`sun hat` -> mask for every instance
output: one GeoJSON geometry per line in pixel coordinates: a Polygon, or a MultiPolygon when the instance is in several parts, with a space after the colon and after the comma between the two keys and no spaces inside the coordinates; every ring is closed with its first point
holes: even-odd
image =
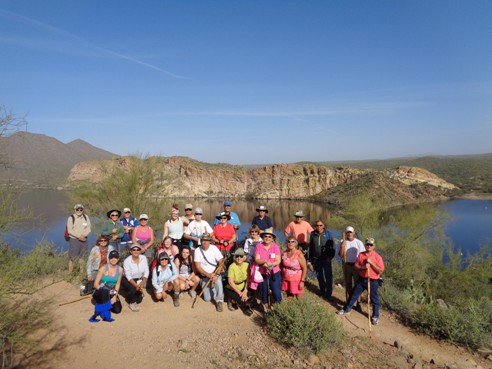
{"type": "Polygon", "coordinates": [[[191,204],[186,204],[185,206],[185,210],[188,209],[193,209],[193,205],[191,204]]]}
{"type": "Polygon", "coordinates": [[[244,250],[243,248],[238,248],[233,254],[233,256],[245,256],[247,254],[244,250]]]}
{"type": "Polygon", "coordinates": [[[225,213],[226,212],[223,212],[219,213],[216,217],[216,219],[220,220],[221,218],[225,216],[229,221],[231,218],[231,216],[230,215],[225,213]]]}
{"type": "Polygon", "coordinates": [[[375,243],[375,239],[373,238],[366,238],[365,241],[365,245],[369,244],[370,245],[374,245],[375,243]]]}
{"type": "Polygon", "coordinates": [[[262,211],[266,211],[264,212],[268,213],[268,209],[266,208],[267,207],[262,205],[260,206],[256,209],[257,212],[262,211]]]}
{"type": "Polygon", "coordinates": [[[144,219],[148,220],[149,218],[147,214],[144,213],[139,216],[139,220],[144,219]]]}
{"type": "Polygon", "coordinates": [[[276,235],[272,232],[274,231],[270,229],[272,228],[264,230],[260,233],[260,237],[263,238],[264,235],[267,234],[272,235],[274,239],[276,239],[276,235]]]}
{"type": "Polygon", "coordinates": [[[195,207],[194,214],[203,214],[203,212],[202,208],[197,207],[196,209],[195,207]]]}
{"type": "Polygon", "coordinates": [[[212,241],[212,238],[210,234],[206,233],[204,233],[201,238],[202,241],[212,241]]]}
{"type": "Polygon", "coordinates": [[[107,212],[107,217],[110,218],[111,218],[111,214],[114,212],[117,212],[118,213],[118,217],[122,216],[121,215],[121,211],[116,209],[113,209],[107,212]]]}
{"type": "Polygon", "coordinates": [[[300,211],[296,211],[294,215],[296,217],[304,217],[303,211],[301,209],[300,211]]]}
{"type": "Polygon", "coordinates": [[[346,233],[350,232],[354,233],[355,230],[354,229],[352,226],[348,226],[345,231],[346,233]]]}
{"type": "Polygon", "coordinates": [[[141,250],[142,249],[141,245],[137,244],[133,244],[130,248],[130,250],[135,249],[133,248],[137,248],[141,250]]]}
{"type": "Polygon", "coordinates": [[[75,211],[77,208],[81,208],[84,209],[84,206],[81,204],[76,204],[74,207],[75,211]]]}

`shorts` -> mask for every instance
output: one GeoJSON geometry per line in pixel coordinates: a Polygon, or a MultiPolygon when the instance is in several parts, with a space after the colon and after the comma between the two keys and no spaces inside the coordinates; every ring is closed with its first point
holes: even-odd
{"type": "Polygon", "coordinates": [[[68,255],[70,260],[76,260],[74,259],[85,257],[86,252],[88,251],[86,246],[86,242],[82,242],[77,239],[73,238],[70,238],[69,243],[68,255]]]}
{"type": "Polygon", "coordinates": [[[282,288],[282,290],[294,295],[299,295],[304,294],[304,289],[300,290],[299,288],[300,280],[292,281],[282,280],[281,290],[282,288]]]}

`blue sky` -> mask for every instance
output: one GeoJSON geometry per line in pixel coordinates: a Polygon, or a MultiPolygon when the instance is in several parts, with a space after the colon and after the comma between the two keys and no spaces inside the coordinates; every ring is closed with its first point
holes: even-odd
{"type": "Polygon", "coordinates": [[[0,0],[0,104],[19,116],[26,115],[29,131],[54,137],[65,143],[78,138],[117,154],[180,155],[211,163],[224,162],[235,164],[375,159],[432,154],[438,155],[483,153],[492,151],[492,1],[418,1],[164,1],[0,0]]]}

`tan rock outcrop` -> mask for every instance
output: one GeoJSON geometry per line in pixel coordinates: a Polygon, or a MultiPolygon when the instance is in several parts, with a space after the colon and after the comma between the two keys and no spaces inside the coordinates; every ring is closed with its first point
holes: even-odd
{"type": "MultiPolygon", "coordinates": [[[[347,167],[331,167],[313,164],[281,164],[269,165],[251,169],[240,166],[225,164],[209,164],[182,157],[154,157],[146,159],[146,164],[152,166],[156,180],[162,192],[156,195],[171,197],[248,197],[262,199],[297,199],[310,197],[328,189],[353,181],[369,171],[347,167]]],[[[79,163],[73,167],[67,180],[68,184],[80,181],[99,182],[115,168],[129,168],[132,164],[132,160],[141,160],[129,157],[121,157],[108,161],[79,163]]],[[[423,182],[444,188],[454,188],[454,186],[425,170],[418,168],[400,167],[393,171],[384,171],[385,175],[398,180],[406,185],[423,182]]]]}

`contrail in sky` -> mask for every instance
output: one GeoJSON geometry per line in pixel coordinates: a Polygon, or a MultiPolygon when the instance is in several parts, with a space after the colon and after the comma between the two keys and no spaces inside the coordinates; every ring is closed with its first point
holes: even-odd
{"type": "Polygon", "coordinates": [[[102,52],[118,58],[158,71],[177,79],[183,79],[184,77],[171,72],[154,65],[150,64],[129,56],[99,46],[93,43],[62,29],[56,27],[49,24],[45,23],[2,9],[0,9],[0,17],[2,17],[10,19],[53,32],[66,37],[72,38],[87,44],[96,49],[102,52]]]}

